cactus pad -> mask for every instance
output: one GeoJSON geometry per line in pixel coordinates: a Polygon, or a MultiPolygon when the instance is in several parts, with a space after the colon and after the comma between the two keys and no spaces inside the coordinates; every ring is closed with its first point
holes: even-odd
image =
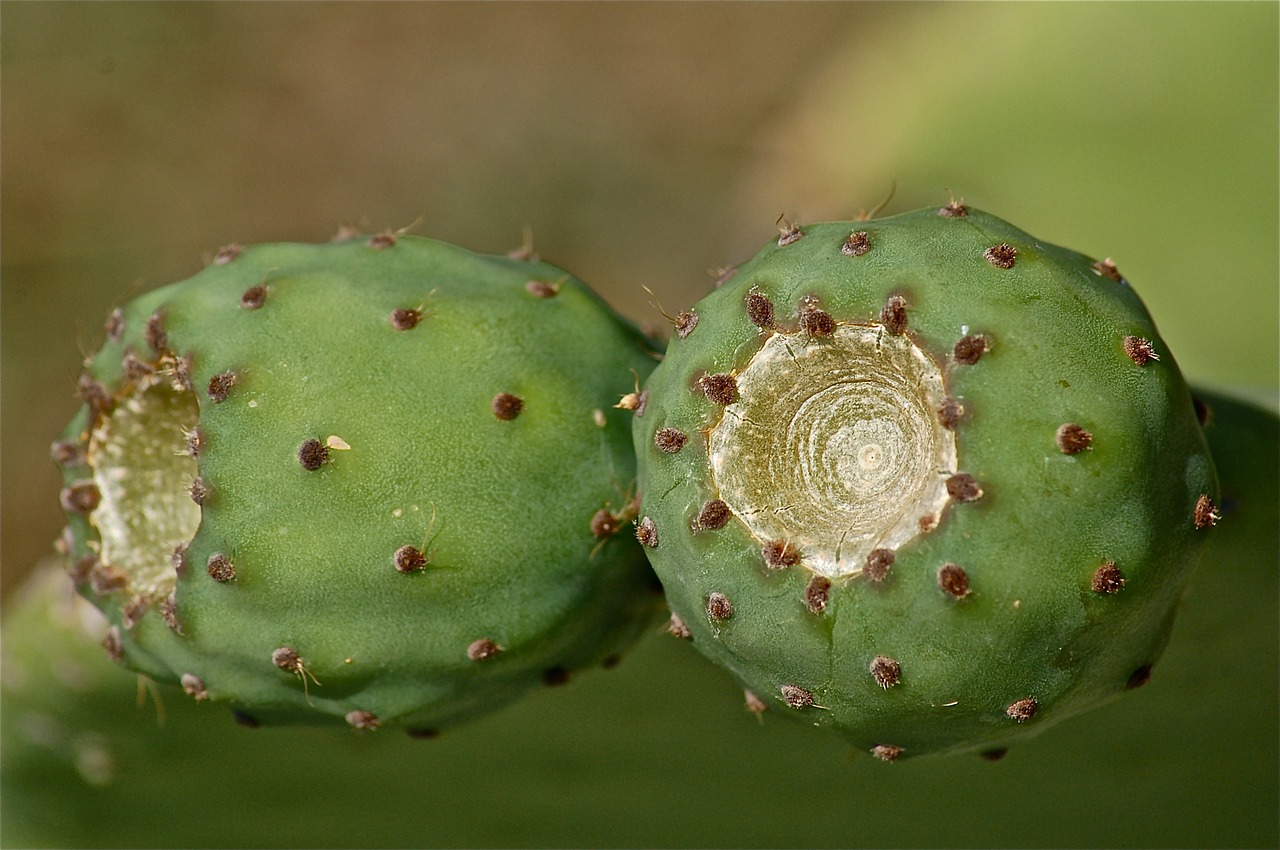
{"type": "Polygon", "coordinates": [[[1175,605],[1217,513],[1216,479],[1190,393],[1143,305],[1114,265],[1038,241],[995,217],[955,204],[879,220],[790,227],[692,309],[695,330],[676,339],[646,385],[648,409],[633,423],[643,496],[638,529],[681,629],[701,652],[739,676],[760,703],[818,726],[836,727],[881,760],[968,749],[991,750],[1145,682],[1170,633],[1175,605]]]}
{"type": "Polygon", "coordinates": [[[578,281],[557,268],[525,259],[481,256],[433,240],[385,235],[314,246],[288,244],[226,249],[200,275],[142,296],[110,315],[104,347],[88,361],[78,389],[85,404],[52,450],[64,473],[63,504],[75,580],[114,624],[104,644],[112,656],[159,680],[179,684],[194,698],[229,702],[245,723],[331,720],[365,730],[394,724],[424,733],[498,706],[539,683],[562,683],[571,671],[610,661],[650,622],[657,599],[641,548],[623,530],[634,511],[634,468],[626,412],[613,406],[654,364],[643,338],[578,281]]]}

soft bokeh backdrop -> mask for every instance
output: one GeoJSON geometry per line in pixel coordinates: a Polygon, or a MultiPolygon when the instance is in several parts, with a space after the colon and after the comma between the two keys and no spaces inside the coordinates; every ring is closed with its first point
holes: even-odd
{"type": "MultiPolygon", "coordinates": [[[[3,435],[0,564],[6,591],[46,552],[61,526],[48,443],[72,413],[80,359],[100,341],[102,317],[133,293],[188,276],[225,243],[326,239],[342,224],[399,227],[496,253],[517,247],[527,226],[542,257],[578,273],[633,319],[661,321],[644,286],[672,313],[691,304],[711,285],[705,271],[746,258],[771,236],[778,215],[802,222],[853,216],[891,196],[886,215],[960,196],[1046,240],[1114,259],[1150,307],[1181,366],[1195,380],[1273,396],[1278,383],[1278,7],[1272,3],[757,3],[748,4],[8,3],[0,4],[0,355],[3,435]]],[[[855,839],[833,803],[820,823],[829,842],[775,818],[773,832],[690,832],[685,821],[629,833],[637,843],[844,843],[855,839]]],[[[1255,809],[1274,797],[1274,781],[1231,812],[1238,843],[1275,841],[1255,809]]],[[[441,843],[501,843],[486,823],[457,821],[438,834],[441,843]]],[[[609,842],[590,829],[573,833],[502,833],[505,843],[609,842]]],[[[684,654],[642,648],[640,671],[702,669],[684,654]]],[[[614,698],[680,702],[679,693],[646,694],[643,677],[622,681],[614,698]]],[[[1151,773],[1138,770],[1133,799],[1168,806],[1151,773]]],[[[553,702],[542,701],[516,730],[554,727],[553,702]]],[[[707,801],[722,814],[750,775],[741,774],[707,801]]],[[[811,748],[797,751],[779,782],[800,785],[811,748]]],[[[1125,842],[1182,843],[1176,834],[1134,828],[1125,842]]],[[[774,757],[806,730],[769,731],[774,757]]],[[[861,774],[848,794],[875,794],[875,781],[861,774]]],[[[1273,735],[1256,757],[1275,765],[1273,735]]],[[[484,728],[501,737],[512,729],[497,718],[484,728]]],[[[577,755],[546,757],[568,771],[577,755]]],[[[466,734],[455,759],[470,764],[466,734]]],[[[693,771],[690,752],[675,764],[693,771]]]]}

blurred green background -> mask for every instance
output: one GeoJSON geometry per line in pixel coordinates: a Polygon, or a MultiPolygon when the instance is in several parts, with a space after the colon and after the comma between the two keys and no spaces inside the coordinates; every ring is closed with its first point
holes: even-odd
{"type": "MultiPolygon", "coordinates": [[[[541,256],[582,276],[627,316],[660,323],[643,286],[672,314],[696,301],[711,284],[705,270],[743,260],[773,235],[779,213],[798,223],[853,216],[895,192],[884,214],[945,202],[951,192],[1047,240],[1115,261],[1144,298],[1190,379],[1274,400],[1280,339],[1277,4],[1271,3],[902,3],[600,4],[0,3],[0,397],[1,575],[10,592],[61,529],[48,443],[72,414],[79,360],[97,345],[108,309],[136,292],[191,275],[223,243],[328,239],[341,224],[400,228],[424,216],[414,231],[494,253],[518,247],[528,226],[541,256]]],[[[741,731],[742,716],[696,713],[737,702],[733,689],[682,649],[648,641],[592,703],[570,715],[617,744],[579,747],[573,734],[541,740],[574,694],[550,696],[440,742],[459,764],[482,765],[493,740],[533,748],[527,782],[507,781],[507,793],[526,794],[512,823],[475,806],[442,813],[440,830],[406,839],[405,844],[752,844],[948,843],[946,831],[920,832],[921,813],[895,802],[886,810],[901,830],[860,831],[847,805],[886,793],[911,794],[908,763],[877,774],[863,761],[844,772],[842,745],[779,722],[741,731]],[[648,759],[669,769],[639,773],[635,817],[588,822],[609,787],[548,783],[544,774],[582,776],[580,759],[613,753],[628,776],[648,759]],[[723,753],[754,735],[770,742],[755,771],[741,771],[745,753],[723,753]],[[533,830],[536,813],[576,822],[578,830],[533,830]],[[690,675],[715,689],[685,700],[679,689],[690,675]],[[644,701],[649,727],[618,706],[644,701]],[[814,787],[808,769],[848,785],[814,787]],[[777,817],[802,790],[811,805],[777,817]],[[717,722],[738,730],[717,746],[717,722]],[[663,723],[679,727],[664,748],[663,723]]],[[[1053,843],[1275,845],[1274,779],[1245,798],[1211,794],[1228,831],[1170,832],[1156,808],[1171,805],[1158,775],[1141,770],[1156,735],[1116,741],[1138,773],[1115,777],[1136,808],[1121,832],[1023,834],[974,832],[983,815],[969,810],[952,843],[1053,843]]],[[[1268,732],[1250,758],[1275,774],[1275,737],[1268,732]]],[[[955,781],[981,783],[1002,765],[963,764],[955,781]]],[[[1263,686],[1262,704],[1239,709],[1258,725],[1276,714],[1263,686]]],[[[1207,762],[1179,781],[1228,781],[1207,762]]],[[[447,778],[431,775],[432,751],[422,749],[424,788],[447,778]]],[[[303,830],[301,843],[353,844],[303,830]]]]}

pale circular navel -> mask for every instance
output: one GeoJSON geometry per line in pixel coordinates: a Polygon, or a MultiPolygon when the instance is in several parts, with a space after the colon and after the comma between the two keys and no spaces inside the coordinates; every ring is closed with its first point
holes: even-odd
{"type": "Polygon", "coordinates": [[[761,542],[784,540],[799,549],[802,563],[819,574],[835,577],[858,572],[872,548],[894,549],[919,533],[921,517],[938,517],[948,498],[944,480],[956,469],[955,435],[940,425],[937,412],[947,396],[938,365],[904,335],[890,335],[879,325],[839,326],[831,337],[820,340],[801,334],[773,334],[737,377],[739,396],[709,434],[709,461],[719,497],[761,542]]]}

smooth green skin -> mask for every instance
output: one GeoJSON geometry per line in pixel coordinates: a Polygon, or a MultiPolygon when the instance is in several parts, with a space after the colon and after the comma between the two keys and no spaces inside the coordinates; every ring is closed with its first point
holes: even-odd
{"type": "MultiPolygon", "coordinates": [[[[210,266],[190,280],[149,293],[127,305],[124,338],[106,344],[90,365],[91,375],[117,389],[123,350],[150,351],[143,335],[148,315],[163,310],[171,348],[191,356],[205,446],[199,473],[212,490],[176,590],[181,637],[150,611],[124,640],[129,665],[165,682],[190,672],[202,678],[212,699],[229,701],[261,722],[339,722],[349,710],[373,711],[383,724],[440,727],[496,707],[540,683],[546,670],[587,668],[623,650],[651,620],[658,602],[643,556],[626,533],[601,543],[590,531],[591,517],[602,508],[620,511],[631,497],[635,469],[627,436],[629,413],[611,407],[653,366],[643,338],[576,279],[549,265],[478,255],[436,241],[407,236],[382,251],[357,238],[340,244],[251,246],[230,264],[210,266]],[[338,435],[351,445],[318,471],[304,471],[296,455],[303,440],[338,435]],[[392,563],[398,547],[428,543],[429,566],[418,574],[400,574],[392,563]],[[274,667],[271,653],[280,646],[294,647],[315,682],[274,667]],[[231,553],[237,578],[220,585],[203,568],[211,552],[231,553]],[[212,376],[230,368],[239,377],[227,400],[214,405],[204,394],[212,376]],[[515,393],[526,403],[516,420],[498,421],[490,407],[498,392],[515,393]],[[388,321],[392,309],[425,307],[425,317],[414,329],[395,330],[388,321]],[[480,637],[496,641],[505,651],[481,662],[469,660],[466,648],[480,637]],[[266,280],[268,297],[257,311],[239,307],[243,291],[266,280]],[[524,287],[532,278],[559,285],[557,296],[537,299],[524,287]]],[[[127,594],[95,600],[116,621],[127,594]]],[[[72,516],[80,554],[92,530],[72,516]]],[[[86,425],[83,411],[64,436],[76,437],[86,425]]]]}
{"type": "Polygon", "coordinates": [[[0,732],[0,842],[10,847],[444,847],[455,846],[888,847],[1275,847],[1280,838],[1277,760],[1280,754],[1277,552],[1280,496],[1274,465],[1258,459],[1280,457],[1280,424],[1274,413],[1200,390],[1215,411],[1207,431],[1222,478],[1226,512],[1189,587],[1170,648],[1147,688],[1016,748],[997,765],[975,758],[923,759],[887,767],[796,725],[748,716],[733,683],[679,640],[654,636],[615,672],[539,693],[501,713],[428,742],[309,729],[242,729],[209,703],[191,703],[175,689],[162,688],[165,720],[159,724],[153,704],[136,707],[137,677],[106,660],[99,646],[101,619],[67,615],[68,585],[53,564],[4,602],[0,732]]]}
{"type": "Polygon", "coordinates": [[[643,506],[658,528],[660,544],[647,551],[675,612],[690,626],[695,647],[781,710],[814,725],[840,728],[862,747],[903,747],[902,757],[1002,745],[1123,692],[1131,674],[1158,658],[1169,636],[1174,609],[1202,544],[1213,532],[1193,528],[1193,508],[1201,493],[1216,498],[1215,475],[1187,387],[1135,292],[1094,272],[1090,258],[1040,241],[976,209],[963,218],[942,218],[935,207],[876,221],[806,225],[803,238],[782,248],[772,243],[692,309],[701,317],[694,333],[674,341],[647,385],[649,408],[634,428],[643,506]],[[912,338],[942,364],[964,333],[984,333],[992,347],[976,364],[947,367],[948,392],[963,402],[969,417],[957,427],[958,469],[974,475],[987,492],[979,503],[951,505],[937,530],[903,545],[884,587],[858,579],[836,581],[824,614],[810,614],[801,596],[811,574],[802,568],[771,572],[763,567],[759,546],[735,518],[724,530],[692,534],[688,523],[705,501],[718,495],[709,487],[704,432],[719,420],[722,410],[694,389],[699,374],[740,371],[764,337],[745,315],[744,300],[754,290],[772,299],[777,322],[793,326],[801,298],[814,295],[839,322],[871,323],[891,294],[906,297],[912,338]],[[967,572],[973,594],[960,602],[939,591],[935,571],[945,562],[959,563],[967,572]],[[1065,422],[1076,422],[1095,435],[1092,449],[1067,457],[1055,447],[1055,430],[1065,422]],[[1114,597],[1090,592],[1092,573],[1107,559],[1119,565],[1128,584],[1114,597]],[[868,675],[868,663],[878,654],[900,661],[903,681],[885,691],[868,675]],[[1126,334],[1151,339],[1161,360],[1141,368],[1123,353],[1126,334]],[[663,427],[677,427],[692,437],[677,455],[658,451],[652,437],[663,427]],[[1003,240],[1019,250],[1014,268],[1005,271],[985,261],[983,251],[1003,240]],[[733,618],[716,626],[703,609],[711,591],[724,593],[734,606],[733,618]],[[1028,696],[1040,703],[1036,717],[1020,725],[1006,716],[1005,707],[1028,696]],[[784,684],[811,690],[816,706],[796,711],[781,701],[784,684]],[[858,258],[839,251],[853,229],[868,232],[873,248],[858,258]]]}

